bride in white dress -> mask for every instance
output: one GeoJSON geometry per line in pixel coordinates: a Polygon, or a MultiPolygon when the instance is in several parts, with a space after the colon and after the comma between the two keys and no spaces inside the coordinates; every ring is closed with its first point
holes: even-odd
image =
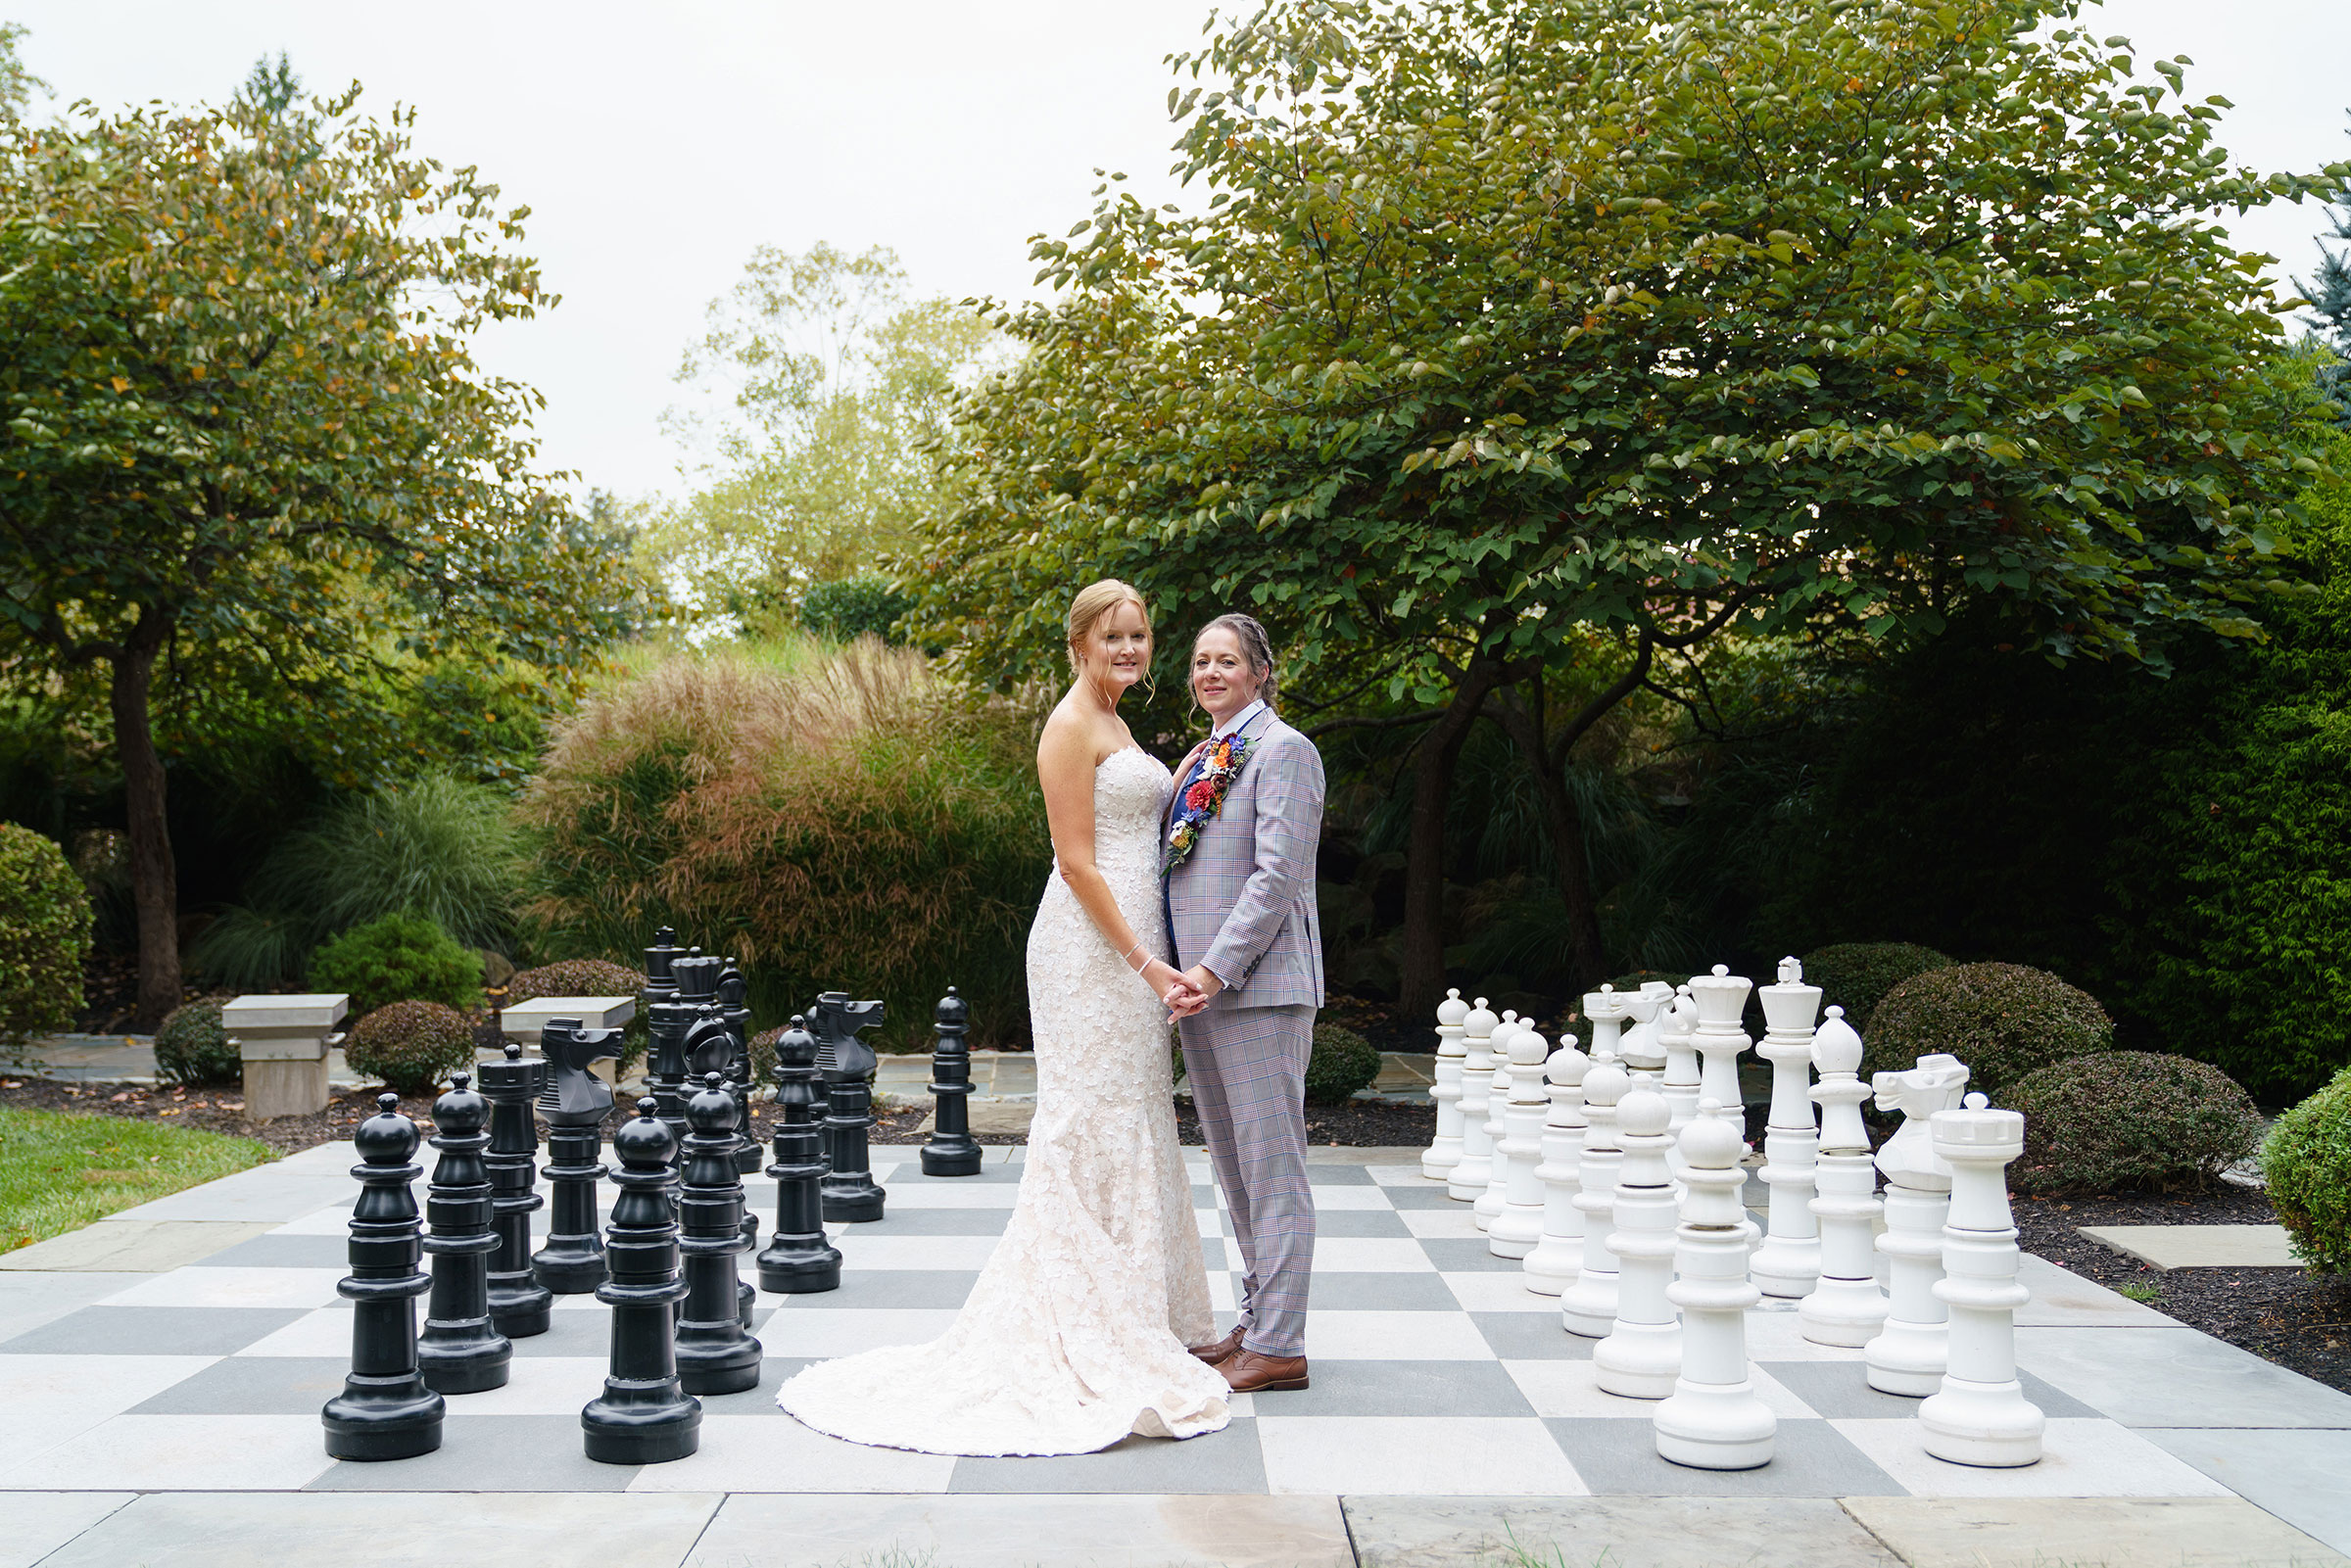
{"type": "Polygon", "coordinates": [[[1038,1093],[1015,1208],[1003,1236],[947,1334],[926,1345],[886,1348],[809,1367],[782,1386],[778,1404],[810,1427],[853,1442],[944,1454],[1032,1455],[1093,1452],[1131,1434],[1186,1438],[1225,1427],[1229,1394],[1221,1372],[1189,1352],[1215,1335],[1204,1264],[1173,1114],[1169,1008],[1186,999],[1183,979],[1170,965],[1158,867],[1161,819],[1173,784],[1169,769],[1136,746],[1115,706],[1149,668],[1151,633],[1141,596],[1124,583],[1101,582],[1079,594],[1068,616],[1074,683],[1043,729],[1038,762],[1059,873],[1048,879],[1026,953],[1038,1093]]]}

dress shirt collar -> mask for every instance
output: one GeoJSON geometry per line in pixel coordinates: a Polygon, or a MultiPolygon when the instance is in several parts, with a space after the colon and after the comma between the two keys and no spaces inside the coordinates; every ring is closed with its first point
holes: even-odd
{"type": "Polygon", "coordinates": [[[1235,734],[1255,718],[1258,714],[1267,710],[1267,703],[1262,699],[1255,699],[1224,723],[1218,725],[1212,733],[1212,738],[1222,738],[1235,734]]]}

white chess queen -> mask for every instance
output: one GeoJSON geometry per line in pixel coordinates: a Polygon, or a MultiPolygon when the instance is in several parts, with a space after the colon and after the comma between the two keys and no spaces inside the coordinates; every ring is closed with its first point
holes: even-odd
{"type": "Polygon", "coordinates": [[[1105,580],[1079,593],[1067,617],[1074,683],[1044,727],[1037,760],[1059,873],[1048,879],[1027,950],[1038,1096],[1014,1211],[1003,1236],[947,1334],[926,1345],[886,1348],[811,1366],[782,1386],[779,1405],[814,1429],[860,1443],[946,1454],[1030,1455],[1092,1452],[1132,1434],[1183,1438],[1223,1429],[1229,1417],[1224,1377],[1187,1350],[1215,1337],[1205,1268],[1173,1112],[1168,997],[1186,998],[1186,982],[1170,965],[1158,869],[1159,826],[1173,785],[1169,769],[1138,747],[1116,710],[1122,694],[1149,671],[1152,633],[1142,597],[1126,584],[1105,580]]]}

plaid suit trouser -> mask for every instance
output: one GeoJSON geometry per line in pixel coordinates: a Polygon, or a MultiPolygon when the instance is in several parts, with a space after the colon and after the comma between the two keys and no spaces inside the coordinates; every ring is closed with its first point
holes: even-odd
{"type": "Polygon", "coordinates": [[[1297,1005],[1204,1011],[1178,1022],[1186,1073],[1216,1174],[1229,1210],[1246,1275],[1238,1305],[1245,1348],[1272,1356],[1302,1355],[1315,1235],[1315,1212],[1305,1165],[1303,1081],[1311,1048],[1315,1008],[1297,1005]]]}

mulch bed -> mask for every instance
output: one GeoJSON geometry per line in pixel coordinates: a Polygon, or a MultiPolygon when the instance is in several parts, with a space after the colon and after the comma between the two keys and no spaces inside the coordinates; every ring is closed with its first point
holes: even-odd
{"type": "Polygon", "coordinates": [[[2064,1198],[2018,1198],[2013,1206],[2022,1244],[2029,1251],[2109,1288],[2155,1289],[2149,1305],[2173,1318],[2341,1391],[2351,1392],[2351,1280],[2281,1268],[2156,1268],[2079,1234],[2078,1226],[2164,1224],[2274,1224],[2276,1214],[2264,1190],[2221,1182],[2210,1194],[2175,1197],[2125,1195],[2064,1198]]]}

